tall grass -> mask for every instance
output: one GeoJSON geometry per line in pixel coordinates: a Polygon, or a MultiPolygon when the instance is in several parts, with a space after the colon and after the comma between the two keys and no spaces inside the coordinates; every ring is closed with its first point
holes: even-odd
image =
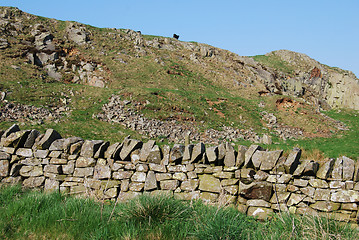
{"type": "Polygon", "coordinates": [[[23,190],[20,186],[0,188],[0,239],[149,239],[281,239],[359,239],[359,231],[351,229],[349,225],[343,225],[330,219],[316,217],[287,215],[275,216],[270,221],[260,222],[251,217],[241,214],[237,209],[206,205],[199,201],[190,202],[177,200],[171,196],[154,196],[146,194],[125,203],[113,204],[104,204],[88,199],[80,199],[62,195],[58,193],[46,194],[39,191],[33,191],[23,190]]]}

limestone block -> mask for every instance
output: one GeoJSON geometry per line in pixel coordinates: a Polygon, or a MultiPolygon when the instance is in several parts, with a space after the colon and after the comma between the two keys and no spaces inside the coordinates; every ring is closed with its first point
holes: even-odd
{"type": "Polygon", "coordinates": [[[236,158],[237,152],[236,154],[235,150],[231,144],[227,142],[226,145],[226,154],[224,158],[224,165],[227,167],[234,167],[236,164],[236,158]]]}
{"type": "Polygon", "coordinates": [[[239,189],[238,185],[231,185],[229,186],[223,186],[223,188],[225,191],[226,192],[232,195],[236,195],[238,193],[238,189],[239,189]]]}
{"type": "Polygon", "coordinates": [[[129,185],[129,190],[135,192],[141,192],[143,190],[145,183],[143,182],[130,182],[129,185]]]}
{"type": "Polygon", "coordinates": [[[171,148],[169,162],[172,163],[178,163],[182,160],[185,148],[185,145],[175,144],[172,149],[171,148]]]}
{"type": "Polygon", "coordinates": [[[32,149],[26,148],[20,148],[16,150],[16,155],[24,157],[33,157],[33,153],[32,149]]]}
{"type": "Polygon", "coordinates": [[[166,166],[158,164],[152,163],[150,163],[149,166],[150,170],[157,172],[166,173],[167,171],[166,166]]]}
{"type": "Polygon", "coordinates": [[[223,143],[221,143],[218,147],[218,162],[219,162],[223,163],[224,157],[225,159],[226,149],[226,145],[223,143]]]}
{"type": "Polygon", "coordinates": [[[212,164],[210,163],[215,163],[218,159],[218,146],[213,146],[215,147],[207,147],[206,150],[206,155],[209,163],[212,164]]]}
{"type": "Polygon", "coordinates": [[[159,146],[155,145],[151,150],[149,153],[149,154],[146,161],[149,163],[151,163],[160,164],[162,160],[163,156],[161,149],[159,146]]]}
{"type": "Polygon", "coordinates": [[[330,181],[329,184],[330,189],[345,189],[345,182],[339,181],[330,181]]]}
{"type": "Polygon", "coordinates": [[[21,131],[17,131],[10,134],[6,137],[2,137],[0,142],[0,146],[7,147],[19,148],[23,147],[24,144],[30,132],[31,131],[25,130],[21,131]]]}
{"type": "Polygon", "coordinates": [[[347,157],[343,156],[342,159],[343,159],[342,163],[343,169],[343,173],[342,177],[344,181],[349,180],[353,180],[354,173],[355,167],[355,161],[347,157]]]}
{"type": "Polygon", "coordinates": [[[68,163],[68,160],[66,159],[55,158],[51,158],[49,162],[50,164],[59,165],[64,165],[68,163]]]}
{"type": "Polygon", "coordinates": [[[189,180],[186,180],[182,182],[180,188],[182,189],[180,190],[189,191],[194,191],[198,188],[199,184],[199,180],[197,179],[193,179],[189,180]]]}
{"type": "Polygon", "coordinates": [[[95,152],[94,157],[95,158],[104,158],[104,155],[106,151],[110,144],[107,140],[106,142],[104,142],[100,145],[99,149],[95,152]]]}
{"type": "Polygon", "coordinates": [[[60,158],[62,151],[50,151],[48,157],[55,158],[60,158]]]}
{"type": "Polygon", "coordinates": [[[72,174],[73,174],[75,167],[75,160],[70,160],[72,161],[67,161],[69,162],[65,165],[62,165],[62,173],[67,175],[72,174]]]}
{"type": "Polygon", "coordinates": [[[85,168],[75,168],[73,175],[73,176],[78,177],[88,177],[93,175],[94,169],[93,167],[87,167],[85,168]]]}
{"type": "Polygon", "coordinates": [[[301,187],[306,187],[308,185],[309,181],[304,179],[294,179],[293,184],[293,185],[301,187]]]}
{"type": "Polygon", "coordinates": [[[330,190],[328,189],[322,189],[318,188],[315,190],[314,199],[314,200],[319,201],[317,200],[322,201],[329,201],[330,197],[330,190]]]}
{"type": "Polygon", "coordinates": [[[332,172],[332,174],[331,174],[333,179],[336,180],[342,180],[343,168],[343,159],[341,158],[337,158],[335,161],[332,172]]]}
{"type": "Polygon", "coordinates": [[[251,207],[263,207],[270,208],[271,206],[272,205],[268,202],[263,200],[252,199],[247,201],[247,205],[251,207]]]}
{"type": "Polygon", "coordinates": [[[150,152],[156,143],[154,140],[149,140],[148,142],[144,143],[141,149],[140,154],[140,161],[145,162],[147,161],[148,156],[150,153],[150,152]]]}
{"type": "Polygon", "coordinates": [[[275,192],[270,200],[270,203],[286,203],[291,193],[289,192],[277,192],[276,194],[275,192]]]}
{"type": "Polygon", "coordinates": [[[115,160],[119,159],[119,154],[122,149],[122,147],[121,143],[118,142],[113,144],[108,147],[104,154],[104,158],[107,159],[117,159],[115,160]]]}
{"type": "Polygon", "coordinates": [[[168,180],[172,179],[172,174],[168,173],[156,173],[155,176],[156,174],[156,179],[157,181],[168,180]]]}
{"type": "Polygon", "coordinates": [[[57,140],[53,141],[49,148],[50,151],[63,151],[64,149],[64,143],[66,139],[55,139],[57,140]]]}
{"type": "Polygon", "coordinates": [[[70,145],[68,153],[72,155],[77,155],[81,152],[82,146],[84,142],[82,141],[78,141],[80,142],[77,142],[73,144],[71,144],[71,147],[70,145]]]}
{"type": "Polygon", "coordinates": [[[261,170],[257,171],[253,177],[255,180],[262,181],[266,181],[268,179],[269,175],[268,173],[261,170]]]}
{"type": "Polygon", "coordinates": [[[239,180],[237,179],[224,179],[222,180],[221,181],[221,186],[226,186],[239,184],[238,183],[239,180]]]}
{"type": "Polygon", "coordinates": [[[47,129],[43,137],[41,138],[39,142],[35,142],[34,147],[36,149],[45,150],[43,149],[48,149],[52,143],[56,140],[61,138],[61,136],[58,132],[53,129],[47,129]]]}
{"type": "Polygon", "coordinates": [[[304,194],[310,197],[314,197],[315,189],[313,187],[307,186],[309,187],[300,188],[300,191],[304,194]]]}
{"type": "Polygon", "coordinates": [[[296,169],[300,163],[299,160],[301,156],[301,149],[297,148],[294,148],[288,156],[286,160],[283,165],[284,165],[285,169],[287,173],[293,174],[296,169]]]}
{"type": "Polygon", "coordinates": [[[182,181],[185,181],[187,178],[186,174],[181,172],[176,172],[178,173],[174,173],[172,177],[174,179],[182,181]]]}
{"type": "Polygon", "coordinates": [[[316,176],[321,179],[327,179],[330,175],[333,169],[334,163],[335,162],[334,159],[330,159],[330,160],[326,162],[320,167],[319,168],[318,172],[317,172],[316,176]]]}
{"type": "Polygon", "coordinates": [[[145,182],[146,178],[146,173],[144,172],[135,172],[131,177],[131,181],[136,182],[145,182]]]}
{"type": "Polygon", "coordinates": [[[20,175],[24,177],[38,177],[43,175],[43,171],[42,166],[22,166],[20,170],[20,175]]]}
{"type": "Polygon", "coordinates": [[[144,189],[146,191],[157,189],[157,183],[156,176],[154,172],[155,171],[149,171],[147,174],[145,182],[144,189]]]}
{"type": "Polygon", "coordinates": [[[110,179],[111,177],[111,170],[109,166],[105,165],[96,165],[94,168],[94,173],[93,177],[96,179],[110,179]]]}
{"type": "Polygon", "coordinates": [[[49,192],[59,191],[60,186],[59,181],[58,181],[51,179],[47,179],[45,180],[44,191],[49,192]]]}
{"type": "MultiPolygon", "coordinates": [[[[100,147],[104,142],[103,140],[85,140],[81,147],[80,156],[88,158],[93,158],[95,154],[98,150],[100,147]]],[[[71,152],[70,154],[72,154],[71,152]]]]}
{"type": "Polygon", "coordinates": [[[263,149],[260,146],[256,145],[251,145],[245,153],[245,156],[244,167],[249,168],[253,167],[252,157],[254,153],[258,150],[259,151],[263,149]]]}
{"type": "Polygon", "coordinates": [[[229,179],[234,178],[234,173],[232,172],[226,172],[220,171],[222,172],[215,172],[213,175],[214,177],[222,179],[229,179]]]}
{"type": "Polygon", "coordinates": [[[194,179],[198,178],[197,174],[195,173],[197,172],[191,171],[186,173],[188,174],[187,175],[188,179],[194,179]]]}
{"type": "Polygon", "coordinates": [[[329,201],[316,201],[315,203],[310,205],[311,208],[322,211],[329,212],[335,211],[339,209],[340,207],[340,203],[336,203],[329,201]]]}
{"type": "Polygon", "coordinates": [[[174,193],[174,197],[181,200],[185,200],[189,201],[192,200],[196,200],[200,198],[200,191],[192,191],[190,192],[186,192],[174,193]]]}
{"type": "Polygon", "coordinates": [[[221,166],[210,166],[206,167],[203,171],[203,173],[214,173],[219,172],[223,170],[223,167],[221,166]]]}
{"type": "Polygon", "coordinates": [[[34,153],[34,157],[37,158],[41,158],[43,159],[47,157],[49,153],[49,150],[36,150],[34,153]]]}
{"type": "Polygon", "coordinates": [[[9,176],[10,169],[10,165],[8,160],[0,160],[0,177],[5,177],[9,176]]]}
{"type": "Polygon", "coordinates": [[[161,190],[172,190],[174,191],[179,185],[179,181],[177,180],[162,180],[164,181],[160,181],[160,186],[161,190]]]}
{"type": "Polygon", "coordinates": [[[200,195],[200,199],[205,202],[208,203],[213,203],[217,202],[217,200],[219,196],[219,194],[210,192],[201,192],[200,195]]]}
{"type": "Polygon", "coordinates": [[[44,168],[44,172],[59,174],[63,173],[62,172],[62,167],[59,165],[45,165],[44,168]]]}
{"type": "Polygon", "coordinates": [[[0,151],[0,160],[10,160],[11,158],[10,154],[9,154],[5,152],[0,151]]]}
{"type": "Polygon", "coordinates": [[[292,193],[290,196],[290,197],[287,203],[288,206],[296,205],[302,201],[305,197],[306,196],[302,194],[298,194],[292,193]]]}
{"type": "Polygon", "coordinates": [[[315,188],[329,188],[329,187],[328,183],[324,180],[318,179],[310,179],[309,181],[309,185],[315,188]]]}
{"type": "Polygon", "coordinates": [[[76,167],[79,168],[90,167],[94,167],[96,163],[96,160],[94,158],[90,157],[85,157],[81,156],[77,159],[76,163],[76,167]]]}
{"type": "Polygon", "coordinates": [[[221,189],[221,187],[220,180],[211,175],[205,174],[199,176],[199,189],[203,191],[211,192],[220,193],[221,189]]]}
{"type": "Polygon", "coordinates": [[[42,186],[45,180],[45,177],[41,176],[43,177],[30,177],[24,180],[22,185],[25,187],[30,188],[36,188],[42,186]]]}
{"type": "Polygon", "coordinates": [[[242,167],[245,161],[245,154],[248,149],[246,146],[239,145],[238,148],[238,152],[236,161],[236,165],[234,166],[241,167],[242,167]]]}
{"type": "Polygon", "coordinates": [[[334,202],[345,203],[351,203],[358,202],[359,200],[359,192],[354,190],[338,190],[340,191],[333,192],[332,191],[330,200],[334,202]]]}

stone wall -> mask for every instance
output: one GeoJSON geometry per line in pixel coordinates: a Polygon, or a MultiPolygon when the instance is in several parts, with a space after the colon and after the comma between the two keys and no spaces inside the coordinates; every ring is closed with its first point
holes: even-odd
{"type": "Polygon", "coordinates": [[[228,143],[206,147],[203,143],[183,145],[176,144],[171,148],[167,146],[159,147],[152,139],[145,143],[134,139],[127,138],[121,143],[112,143],[100,140],[84,140],[77,137],[64,138],[52,128],[42,134],[36,130],[20,130],[16,124],[1,133],[0,154],[0,176],[1,184],[11,184],[20,183],[27,188],[42,188],[46,191],[59,191],[65,193],[99,199],[125,200],[147,192],[151,194],[168,193],[185,200],[200,199],[206,202],[227,205],[231,204],[249,215],[265,218],[270,213],[281,211],[303,214],[331,214],[338,220],[357,222],[359,195],[359,164],[353,160],[346,157],[332,159],[320,165],[317,161],[301,159],[301,149],[294,148],[288,156],[283,156],[283,151],[266,151],[257,145],[234,147],[228,143]]]}

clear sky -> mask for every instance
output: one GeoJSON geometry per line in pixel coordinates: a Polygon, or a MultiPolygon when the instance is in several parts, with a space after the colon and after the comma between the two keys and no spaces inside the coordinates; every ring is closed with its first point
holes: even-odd
{"type": "Polygon", "coordinates": [[[72,20],[98,27],[127,28],[135,30],[140,30],[143,34],[165,36],[172,36],[174,32],[179,35],[181,41],[194,41],[208,44],[231,51],[244,56],[260,55],[274,50],[285,49],[303,53],[326,65],[339,67],[354,72],[359,78],[359,0],[221,0],[119,0],[66,0],[56,1],[44,0],[0,0],[0,6],[15,6],[28,13],[63,20],[72,20]]]}

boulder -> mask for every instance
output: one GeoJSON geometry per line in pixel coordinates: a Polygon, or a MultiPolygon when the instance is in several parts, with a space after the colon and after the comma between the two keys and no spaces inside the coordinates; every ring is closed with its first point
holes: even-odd
{"type": "Polygon", "coordinates": [[[89,41],[89,33],[87,32],[85,27],[78,24],[72,23],[70,23],[66,29],[67,37],[70,41],[72,41],[79,45],[82,45],[89,41]]]}
{"type": "Polygon", "coordinates": [[[146,162],[151,163],[160,164],[163,156],[162,153],[161,148],[157,145],[153,146],[153,147],[149,153],[147,157],[146,162]]]}

